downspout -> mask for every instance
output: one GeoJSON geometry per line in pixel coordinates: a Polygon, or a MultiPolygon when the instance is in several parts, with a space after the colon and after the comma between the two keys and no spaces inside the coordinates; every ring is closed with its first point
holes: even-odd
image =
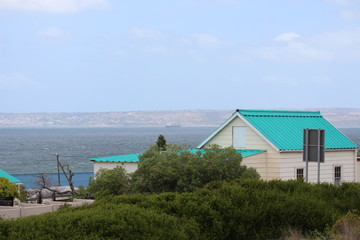
{"type": "Polygon", "coordinates": [[[354,170],[354,182],[359,182],[358,175],[358,164],[359,164],[357,160],[357,154],[358,150],[356,149],[355,148],[354,155],[354,160],[355,162],[354,167],[355,165],[354,170]]]}

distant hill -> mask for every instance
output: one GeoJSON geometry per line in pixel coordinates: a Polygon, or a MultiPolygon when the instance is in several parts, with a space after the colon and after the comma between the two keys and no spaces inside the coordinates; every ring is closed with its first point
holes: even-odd
{"type": "MultiPolygon", "coordinates": [[[[165,111],[141,111],[119,112],[74,113],[0,113],[0,127],[154,127],[177,126],[187,127],[200,126],[217,126],[224,122],[235,110],[181,110],[165,111]]],[[[324,108],[322,109],[290,109],[293,110],[309,110],[314,111],[320,110],[323,116],[333,124],[338,127],[360,127],[360,108],[324,108]]]]}

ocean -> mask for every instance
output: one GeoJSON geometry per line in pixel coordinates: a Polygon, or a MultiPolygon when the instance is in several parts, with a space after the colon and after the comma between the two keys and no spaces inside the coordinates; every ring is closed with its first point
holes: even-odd
{"type": "MultiPolygon", "coordinates": [[[[212,127],[192,127],[166,128],[161,128],[0,128],[0,168],[21,180],[26,187],[33,187],[35,181],[35,177],[40,173],[49,173],[53,184],[57,185],[57,176],[56,153],[60,153],[60,162],[69,164],[73,172],[75,172],[74,180],[75,186],[81,185],[86,186],[93,170],[92,163],[88,160],[91,158],[115,155],[138,153],[144,152],[153,144],[155,144],[157,139],[160,134],[164,135],[168,143],[172,144],[185,145],[189,147],[195,147],[216,129],[212,127]]],[[[64,178],[61,182],[66,183],[64,178]]]]}
{"type": "MultiPolygon", "coordinates": [[[[89,158],[126,154],[139,153],[146,151],[151,145],[156,143],[157,138],[160,134],[164,135],[168,143],[182,145],[186,145],[190,148],[198,145],[216,129],[213,127],[191,127],[169,128],[162,128],[0,128],[0,168],[21,180],[26,187],[30,188],[34,186],[35,178],[39,173],[49,173],[53,184],[57,186],[57,176],[56,153],[60,153],[60,162],[69,164],[73,172],[75,172],[74,180],[75,186],[83,185],[87,186],[89,178],[92,174],[93,168],[89,158]]],[[[360,147],[360,128],[339,128],[343,133],[356,144],[360,147]]],[[[66,180],[62,178],[61,183],[66,184],[66,180]]]]}

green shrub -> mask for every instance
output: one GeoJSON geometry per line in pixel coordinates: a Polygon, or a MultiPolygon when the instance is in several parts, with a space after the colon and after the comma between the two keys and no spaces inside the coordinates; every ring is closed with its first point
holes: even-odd
{"type": "Polygon", "coordinates": [[[111,195],[97,199],[94,204],[84,206],[77,208],[63,208],[56,213],[12,221],[0,221],[0,226],[4,239],[152,239],[204,239],[208,240],[229,239],[233,240],[240,239],[260,240],[279,239],[287,234],[290,228],[297,231],[297,235],[317,237],[323,239],[328,238],[332,234],[335,239],[346,239],[334,237],[343,236],[343,226],[350,226],[351,236],[357,236],[359,217],[354,214],[340,219],[350,208],[355,212],[359,212],[357,200],[360,189],[358,183],[345,184],[339,187],[328,184],[310,184],[299,181],[264,181],[246,180],[223,181],[211,182],[204,188],[182,193],[172,192],[157,194],[111,195]]]}
{"type": "Polygon", "coordinates": [[[123,204],[124,205],[116,205],[109,203],[101,206],[81,208],[71,211],[64,209],[60,212],[25,218],[14,221],[5,221],[0,223],[0,227],[3,229],[1,239],[49,239],[115,239],[124,239],[128,240],[149,239],[196,239],[200,236],[197,228],[197,224],[188,220],[182,219],[149,209],[144,209],[136,206],[123,204]]]}
{"type": "Polygon", "coordinates": [[[192,153],[186,150],[181,150],[178,146],[165,152],[159,152],[156,145],[140,156],[140,162],[137,171],[133,172],[131,185],[133,193],[139,193],[148,192],[152,193],[171,192],[190,192],[202,187],[207,184],[213,181],[230,180],[242,177],[245,178],[254,178],[258,180],[259,176],[254,169],[250,169],[240,165],[242,159],[241,154],[237,153],[233,148],[228,148],[224,149],[214,148],[209,150],[204,153],[200,152],[192,153]]]}
{"type": "Polygon", "coordinates": [[[89,185],[87,189],[89,193],[93,196],[97,197],[102,196],[114,194],[115,195],[123,194],[128,192],[130,182],[130,178],[122,166],[118,166],[111,170],[105,169],[100,169],[96,174],[95,179],[91,179],[89,185]]]}
{"type": "Polygon", "coordinates": [[[18,197],[18,190],[16,185],[8,181],[10,180],[6,179],[8,178],[0,177],[0,197],[18,197]]]}

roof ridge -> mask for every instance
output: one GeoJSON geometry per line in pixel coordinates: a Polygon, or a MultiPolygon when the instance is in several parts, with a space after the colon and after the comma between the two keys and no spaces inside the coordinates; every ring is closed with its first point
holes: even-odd
{"type": "Polygon", "coordinates": [[[309,111],[293,110],[262,110],[246,109],[237,109],[236,111],[241,113],[242,112],[256,112],[261,113],[261,112],[265,113],[267,112],[278,113],[297,113],[320,114],[320,111],[309,111]]]}

